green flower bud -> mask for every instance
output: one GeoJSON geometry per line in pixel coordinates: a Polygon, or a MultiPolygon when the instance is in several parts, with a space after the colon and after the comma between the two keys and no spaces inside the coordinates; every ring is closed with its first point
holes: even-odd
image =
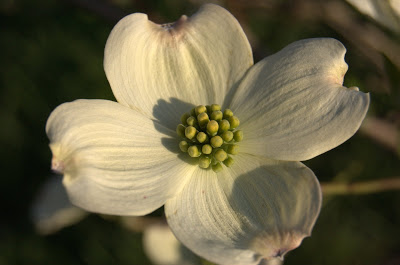
{"type": "Polygon", "coordinates": [[[190,126],[195,126],[197,125],[197,121],[195,117],[191,116],[187,119],[186,123],[190,126]]]}
{"type": "Polygon", "coordinates": [[[211,154],[213,149],[211,146],[212,145],[206,144],[202,146],[202,153],[207,154],[211,154]]]}
{"type": "Polygon", "coordinates": [[[186,113],[181,116],[181,121],[183,125],[189,125],[187,124],[187,120],[190,116],[190,114],[189,113],[186,113]]]}
{"type": "Polygon", "coordinates": [[[210,107],[210,111],[213,112],[213,111],[217,111],[221,110],[221,106],[217,104],[212,104],[210,107]]]}
{"type": "Polygon", "coordinates": [[[222,133],[229,130],[230,128],[230,124],[228,120],[224,119],[220,121],[219,122],[219,133],[222,133]]]}
{"type": "Polygon", "coordinates": [[[238,153],[239,148],[235,143],[243,140],[243,132],[240,130],[236,130],[240,123],[239,119],[233,113],[230,109],[221,110],[221,106],[217,104],[207,105],[199,105],[194,108],[188,113],[182,114],[181,119],[182,123],[177,126],[176,131],[178,135],[184,139],[179,142],[179,147],[182,152],[187,153],[190,157],[197,158],[198,166],[205,169],[212,168],[214,172],[220,172],[223,168],[222,162],[227,167],[233,166],[234,160],[231,156],[238,153]]]}
{"type": "Polygon", "coordinates": [[[187,152],[189,147],[189,146],[188,142],[183,140],[183,142],[182,140],[179,144],[179,147],[182,152],[187,152]]]}
{"type": "Polygon", "coordinates": [[[222,146],[223,142],[223,140],[220,136],[216,135],[218,136],[214,136],[210,139],[210,143],[212,147],[217,148],[221,146],[222,146]]]}
{"type": "Polygon", "coordinates": [[[195,109],[195,113],[197,117],[200,113],[203,113],[207,111],[206,107],[202,105],[197,106],[195,109]]]}
{"type": "Polygon", "coordinates": [[[242,141],[243,137],[243,132],[240,130],[238,130],[234,132],[234,137],[233,137],[236,142],[238,142],[242,141]]]}
{"type": "Polygon", "coordinates": [[[228,167],[231,167],[229,166],[233,165],[234,161],[231,157],[227,156],[229,157],[223,161],[224,165],[228,167]]]}
{"type": "Polygon", "coordinates": [[[228,120],[230,124],[230,129],[232,130],[239,126],[240,122],[238,118],[235,116],[231,116],[233,117],[229,117],[228,120]]]}
{"type": "Polygon", "coordinates": [[[233,116],[233,112],[229,109],[225,109],[223,113],[223,118],[226,119],[227,119],[233,116]]]}
{"type": "Polygon", "coordinates": [[[198,146],[194,145],[192,147],[191,145],[188,149],[188,154],[192,157],[198,157],[202,154],[201,153],[199,149],[198,146]]]}
{"type": "Polygon", "coordinates": [[[207,133],[211,136],[213,136],[217,134],[219,127],[218,122],[214,121],[216,120],[212,120],[208,122],[207,127],[207,133]]]}
{"type": "Polygon", "coordinates": [[[196,128],[195,128],[192,126],[188,126],[185,130],[185,134],[186,138],[190,139],[190,140],[194,138],[196,136],[197,132],[196,128]]]}
{"type": "Polygon", "coordinates": [[[176,129],[176,131],[178,135],[179,136],[183,138],[185,137],[185,131],[186,127],[184,125],[180,124],[179,124],[176,129]]]}
{"type": "Polygon", "coordinates": [[[222,120],[223,114],[220,110],[216,110],[218,111],[213,111],[210,116],[211,119],[214,120],[218,121],[222,120]]]}
{"type": "Polygon", "coordinates": [[[227,153],[230,154],[234,155],[237,154],[238,154],[239,148],[237,145],[228,145],[227,149],[227,153]]]}
{"type": "Polygon", "coordinates": [[[234,137],[234,133],[230,131],[225,131],[225,132],[221,134],[221,138],[226,142],[230,142],[233,138],[234,137]]]}
{"type": "Polygon", "coordinates": [[[208,140],[208,136],[207,134],[203,132],[199,132],[196,137],[199,143],[203,143],[208,140]]]}
{"type": "Polygon", "coordinates": [[[217,173],[221,171],[223,169],[221,164],[219,163],[218,163],[214,165],[213,164],[212,168],[215,173],[217,173]]]}
{"type": "Polygon", "coordinates": [[[203,112],[204,113],[200,113],[197,117],[197,120],[200,127],[200,128],[204,128],[208,123],[209,121],[209,117],[207,113],[203,112]]]}
{"type": "Polygon", "coordinates": [[[222,149],[218,149],[214,154],[214,158],[218,161],[222,162],[223,161],[226,159],[227,159],[228,156],[226,152],[222,149]]]}
{"type": "Polygon", "coordinates": [[[208,168],[210,166],[211,160],[209,157],[205,156],[201,156],[199,159],[199,167],[207,169],[205,168],[208,168]]]}

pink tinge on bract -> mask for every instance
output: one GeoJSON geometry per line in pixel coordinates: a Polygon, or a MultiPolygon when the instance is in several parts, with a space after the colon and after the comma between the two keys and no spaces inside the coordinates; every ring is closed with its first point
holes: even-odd
{"type": "Polygon", "coordinates": [[[169,23],[158,25],[162,28],[166,30],[170,30],[179,31],[184,25],[186,21],[187,23],[188,17],[186,15],[182,15],[177,21],[170,23],[169,23]]]}
{"type": "Polygon", "coordinates": [[[283,260],[285,254],[299,246],[306,235],[295,232],[278,233],[277,235],[267,234],[265,232],[259,234],[254,237],[250,244],[250,248],[254,251],[258,253],[264,259],[268,260],[276,258],[283,260]]]}
{"type": "Polygon", "coordinates": [[[64,172],[65,166],[63,162],[63,161],[58,160],[54,155],[52,158],[51,164],[51,168],[54,172],[62,174],[64,172]]]}

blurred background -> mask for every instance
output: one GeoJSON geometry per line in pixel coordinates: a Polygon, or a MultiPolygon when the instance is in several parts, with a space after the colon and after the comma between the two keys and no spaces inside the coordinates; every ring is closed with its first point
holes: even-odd
{"type": "MultiPolygon", "coordinates": [[[[283,264],[368,264],[400,265],[400,135],[400,1],[378,0],[291,0],[228,0],[224,1],[178,0],[58,0],[0,0],[1,49],[0,70],[1,101],[0,106],[0,130],[2,173],[0,179],[1,216],[0,235],[0,264],[163,264],[151,257],[151,250],[145,250],[144,235],[152,224],[162,222],[163,208],[144,218],[125,218],[89,214],[70,206],[58,185],[62,177],[53,175],[50,169],[51,155],[45,131],[46,120],[53,109],[61,103],[81,98],[97,98],[115,100],[103,71],[103,50],[109,33],[117,21],[127,14],[136,12],[147,13],[152,21],[162,23],[176,21],[182,14],[191,15],[205,2],[215,2],[228,9],[241,23],[252,45],[256,62],[299,39],[318,37],[332,37],[341,41],[347,48],[346,61],[350,68],[345,77],[345,87],[358,86],[363,92],[370,92],[371,104],[368,115],[360,131],[343,145],[305,163],[313,170],[321,182],[324,193],[324,205],[311,237],[304,240],[301,246],[287,255],[283,264]],[[57,207],[63,207],[64,212],[51,220],[57,207]]],[[[204,261],[196,261],[200,264],[210,264],[204,261]]]]}

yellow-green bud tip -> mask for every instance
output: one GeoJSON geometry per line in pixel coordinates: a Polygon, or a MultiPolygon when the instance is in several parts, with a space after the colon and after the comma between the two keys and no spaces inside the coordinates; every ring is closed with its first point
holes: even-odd
{"type": "Polygon", "coordinates": [[[223,142],[223,140],[220,136],[216,135],[218,136],[215,136],[210,139],[210,143],[212,147],[217,148],[221,146],[222,146],[223,142]]]}
{"type": "Polygon", "coordinates": [[[207,125],[209,121],[209,117],[207,113],[203,112],[204,113],[200,113],[197,117],[198,122],[201,128],[203,128],[207,125]]]}
{"type": "Polygon", "coordinates": [[[203,143],[207,141],[208,139],[208,138],[207,134],[203,132],[199,132],[196,137],[199,143],[203,143]]]}
{"type": "Polygon", "coordinates": [[[228,120],[230,124],[230,128],[231,130],[236,128],[238,127],[240,123],[239,119],[235,116],[231,116],[233,117],[229,117],[228,120]]]}
{"type": "Polygon", "coordinates": [[[214,154],[214,158],[218,161],[222,162],[223,161],[226,159],[227,159],[228,156],[226,152],[222,149],[218,149],[214,154]]]}
{"type": "Polygon", "coordinates": [[[199,167],[204,168],[208,168],[210,166],[211,160],[209,157],[205,156],[201,156],[199,159],[199,167]]]}
{"type": "Polygon", "coordinates": [[[205,154],[211,154],[213,149],[211,146],[212,145],[206,144],[202,146],[202,152],[205,154]]]}
{"type": "Polygon", "coordinates": [[[223,170],[221,169],[223,169],[221,164],[219,163],[218,163],[214,165],[213,164],[212,168],[215,173],[217,173],[221,171],[223,170]]]}
{"type": "Polygon", "coordinates": [[[195,146],[190,146],[188,149],[188,154],[192,157],[199,157],[201,155],[201,151],[200,153],[198,146],[193,145],[195,146]]]}
{"type": "Polygon", "coordinates": [[[176,129],[176,131],[178,135],[179,136],[183,138],[185,137],[185,131],[186,127],[184,125],[180,124],[179,124],[176,129]]]}
{"type": "Polygon", "coordinates": [[[230,124],[228,120],[224,119],[224,120],[219,121],[219,133],[222,133],[229,130],[230,128],[230,124]]]}
{"type": "Polygon", "coordinates": [[[223,113],[219,110],[215,110],[217,111],[213,111],[210,116],[211,119],[214,120],[218,121],[222,120],[223,116],[223,113]]]}
{"type": "Polygon", "coordinates": [[[234,133],[231,131],[225,131],[225,132],[221,134],[221,138],[226,142],[230,142],[233,138],[234,137],[234,133]]]}
{"type": "Polygon", "coordinates": [[[236,145],[228,145],[227,149],[227,153],[230,154],[234,155],[238,154],[239,150],[239,147],[236,145]]]}
{"type": "Polygon", "coordinates": [[[213,136],[217,134],[219,127],[218,122],[214,120],[212,120],[208,122],[207,127],[207,133],[211,136],[213,136]]]}
{"type": "Polygon", "coordinates": [[[212,104],[210,107],[210,111],[213,112],[213,111],[217,111],[221,110],[221,106],[217,104],[212,104]]]}
{"type": "Polygon", "coordinates": [[[195,111],[196,115],[198,115],[207,111],[206,107],[202,105],[198,105],[200,106],[195,107],[195,111]]]}
{"type": "Polygon", "coordinates": [[[190,139],[190,140],[194,138],[196,136],[197,132],[196,128],[195,128],[192,126],[188,126],[185,130],[185,134],[186,138],[190,139]]]}
{"type": "Polygon", "coordinates": [[[233,158],[228,156],[228,158],[223,161],[224,165],[228,167],[232,166],[234,162],[233,158]]]}
{"type": "Polygon", "coordinates": [[[228,119],[228,118],[233,116],[233,112],[229,109],[225,109],[223,113],[223,117],[224,119],[228,119]]]}
{"type": "Polygon", "coordinates": [[[186,113],[181,116],[181,121],[183,125],[187,125],[187,120],[190,116],[190,114],[188,113],[186,113]]]}
{"type": "Polygon", "coordinates": [[[182,152],[187,152],[189,147],[189,146],[188,142],[184,141],[182,141],[179,143],[179,147],[182,152]]]}
{"type": "Polygon", "coordinates": [[[186,123],[190,126],[196,126],[197,124],[197,119],[195,117],[191,116],[186,120],[186,123]]]}
{"type": "Polygon", "coordinates": [[[236,142],[238,142],[242,141],[243,137],[243,132],[240,130],[238,130],[234,132],[234,136],[233,137],[236,142]]]}

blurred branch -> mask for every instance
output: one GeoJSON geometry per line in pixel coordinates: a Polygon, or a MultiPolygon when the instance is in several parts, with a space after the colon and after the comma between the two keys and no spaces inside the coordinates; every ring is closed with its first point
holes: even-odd
{"type": "Polygon", "coordinates": [[[356,46],[361,44],[366,45],[375,50],[383,54],[400,70],[400,46],[396,42],[392,40],[380,29],[371,23],[365,23],[361,24],[355,17],[356,17],[354,13],[349,6],[342,2],[338,1],[322,1],[321,7],[323,11],[320,17],[320,19],[324,21],[356,46]]]}
{"type": "Polygon", "coordinates": [[[384,120],[373,117],[367,117],[364,121],[359,131],[366,136],[367,136],[395,152],[399,152],[399,147],[400,135],[399,131],[396,126],[396,125],[384,120]]]}
{"type": "Polygon", "coordinates": [[[400,177],[395,177],[393,178],[389,178],[377,180],[361,182],[351,183],[321,183],[321,187],[322,189],[323,195],[333,195],[366,194],[374,193],[393,190],[400,190],[400,177]]]}

